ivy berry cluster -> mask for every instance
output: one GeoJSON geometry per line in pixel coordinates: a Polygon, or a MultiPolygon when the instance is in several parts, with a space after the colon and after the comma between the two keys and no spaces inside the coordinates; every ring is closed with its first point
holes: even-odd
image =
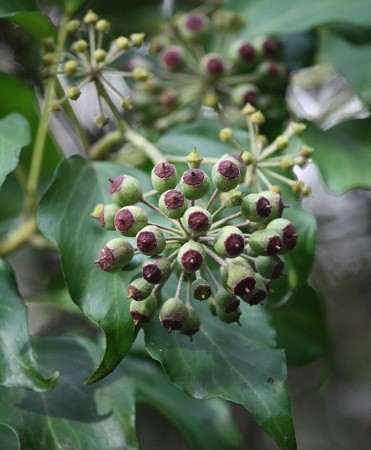
{"type": "Polygon", "coordinates": [[[156,164],[151,173],[151,179],[154,190],[144,194],[138,180],[131,176],[123,174],[112,180],[109,192],[112,204],[98,206],[94,214],[104,229],[117,231],[121,236],[109,241],[99,254],[96,263],[105,272],[120,272],[137,253],[148,257],[142,265],[141,274],[128,285],[128,296],[131,300],[130,311],[136,324],[146,323],[153,317],[160,305],[159,318],[163,326],[170,331],[177,330],[191,338],[200,328],[200,318],[191,301],[208,301],[212,313],[225,323],[239,322],[241,300],[250,305],[261,304],[266,297],[271,281],[281,277],[285,264],[280,256],[295,247],[298,236],[293,224],[282,217],[284,207],[280,194],[272,191],[245,194],[238,189],[245,167],[238,154],[224,154],[212,168],[210,177],[201,167],[202,157],[194,149],[187,158],[189,168],[179,176],[176,166],[166,161],[156,164]],[[172,275],[178,277],[177,289],[172,296],[159,305],[160,291],[172,275]],[[160,219],[156,222],[150,222],[146,208],[153,210],[160,219]],[[158,200],[157,205],[147,199],[155,195],[158,200]],[[220,267],[220,276],[215,273],[215,266],[220,267]]]}
{"type": "Polygon", "coordinates": [[[282,59],[282,50],[278,41],[269,37],[264,37],[251,42],[238,39],[236,35],[244,25],[244,21],[239,14],[228,10],[220,10],[208,15],[198,12],[192,12],[176,15],[171,22],[164,25],[161,34],[152,39],[149,52],[155,56],[155,64],[147,63],[152,76],[143,83],[136,83],[134,99],[139,110],[147,114],[150,121],[157,117],[156,125],[159,130],[164,129],[173,123],[193,120],[195,112],[203,105],[218,110],[229,105],[239,109],[249,102],[261,109],[269,116],[276,110],[282,119],[285,114],[284,100],[288,71],[282,59]]]}

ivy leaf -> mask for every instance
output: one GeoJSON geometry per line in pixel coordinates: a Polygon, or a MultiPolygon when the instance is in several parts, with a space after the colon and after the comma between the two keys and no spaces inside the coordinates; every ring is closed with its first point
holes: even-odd
{"type": "Polygon", "coordinates": [[[216,398],[202,401],[198,401],[186,395],[174,386],[157,366],[147,361],[129,358],[124,361],[123,369],[135,378],[138,401],[150,405],[157,410],[180,430],[187,441],[189,450],[208,450],[213,447],[222,450],[238,450],[243,447],[242,439],[234,422],[230,411],[226,402],[216,398]]]}
{"type": "Polygon", "coordinates": [[[9,17],[23,11],[32,11],[37,9],[36,5],[34,0],[11,0],[13,1],[5,0],[0,0],[0,17],[4,18],[9,17]]]}
{"type": "Polygon", "coordinates": [[[354,0],[350,2],[347,0],[322,0],[318,3],[311,0],[299,0],[288,2],[285,0],[251,0],[247,2],[246,0],[228,0],[228,6],[236,11],[240,14],[246,14],[248,21],[247,25],[243,31],[241,37],[248,39],[255,38],[271,34],[279,35],[303,31],[330,22],[350,22],[360,25],[369,26],[371,19],[371,13],[368,0],[354,0]]]}
{"type": "MultiPolygon", "coordinates": [[[[129,350],[136,336],[126,297],[126,286],[132,274],[129,270],[113,274],[104,273],[93,262],[100,251],[110,239],[119,236],[116,232],[104,231],[90,215],[97,203],[110,203],[108,192],[108,178],[122,174],[122,167],[107,163],[90,163],[77,156],[62,161],[52,183],[42,200],[39,211],[39,223],[41,231],[49,238],[56,241],[60,249],[65,280],[72,299],[88,318],[104,331],[106,338],[106,349],[102,362],[86,383],[94,383],[112,372],[129,350]]],[[[130,174],[137,177],[144,186],[149,186],[149,181],[138,170],[130,169],[130,174]]]]}
{"type": "Polygon", "coordinates": [[[0,423],[7,425],[15,432],[19,440],[21,449],[34,450],[48,450],[58,448],[87,448],[97,448],[111,450],[133,450],[138,449],[134,426],[134,414],[135,398],[133,381],[127,377],[121,377],[119,381],[100,388],[89,386],[83,386],[82,382],[93,368],[93,361],[82,342],[67,338],[49,338],[38,342],[36,348],[41,367],[47,371],[58,366],[61,373],[60,380],[52,391],[43,394],[17,389],[0,389],[0,423]]]}
{"type": "Polygon", "coordinates": [[[325,183],[332,192],[339,193],[343,193],[350,189],[357,188],[371,189],[371,172],[369,169],[371,166],[371,146],[369,136],[369,132],[371,124],[371,117],[363,120],[353,120],[335,126],[325,131],[318,128],[311,124],[309,124],[305,132],[304,137],[309,144],[315,148],[312,156],[313,160],[318,167],[325,183]]]}
{"type": "MultiPolygon", "coordinates": [[[[201,317],[201,330],[194,338],[194,342],[189,342],[186,336],[175,333],[169,334],[157,319],[144,327],[147,350],[154,359],[160,361],[165,371],[172,381],[187,394],[198,399],[220,397],[241,404],[250,411],[255,421],[275,440],[282,450],[296,449],[296,445],[288,391],[284,351],[276,349],[275,334],[269,322],[269,314],[262,308],[242,305],[241,327],[235,324],[228,325],[221,322],[210,314],[207,305],[202,303],[195,305],[201,317]]],[[[172,291],[167,290],[164,297],[172,297],[176,287],[174,282],[172,291]]],[[[169,280],[165,286],[169,288],[169,280]]]]}
{"type": "Polygon", "coordinates": [[[324,304],[323,300],[315,290],[306,283],[300,289],[293,294],[285,306],[280,308],[268,308],[269,313],[272,318],[272,324],[277,333],[277,343],[279,347],[285,349],[287,359],[289,364],[295,366],[299,366],[329,355],[330,349],[330,339],[324,309],[324,304]]]}
{"type": "Polygon", "coordinates": [[[30,143],[30,128],[26,119],[21,115],[17,113],[13,113],[0,120],[0,188],[3,183],[7,175],[15,169],[18,164],[19,155],[23,147],[30,143]]]}
{"type": "Polygon", "coordinates": [[[15,281],[11,269],[4,261],[0,260],[0,283],[1,287],[0,294],[0,385],[8,387],[23,387],[39,391],[44,391],[52,388],[58,377],[58,372],[49,378],[45,378],[40,372],[34,357],[28,332],[27,323],[27,315],[26,308],[22,303],[18,295],[15,281]]]}
{"type": "Polygon", "coordinates": [[[48,17],[42,13],[38,11],[32,11],[30,12],[21,12],[11,17],[10,20],[15,23],[21,27],[31,36],[40,42],[43,38],[56,35],[56,28],[48,17]]]}

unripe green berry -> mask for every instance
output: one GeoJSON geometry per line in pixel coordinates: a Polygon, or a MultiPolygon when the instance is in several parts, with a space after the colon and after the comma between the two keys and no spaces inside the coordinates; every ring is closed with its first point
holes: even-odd
{"type": "Polygon", "coordinates": [[[201,59],[200,63],[200,67],[201,73],[210,78],[217,78],[223,75],[226,69],[223,60],[221,56],[215,53],[210,53],[204,55],[201,59]]]}
{"type": "Polygon", "coordinates": [[[241,68],[252,67],[256,63],[257,59],[257,54],[256,50],[253,45],[248,42],[244,41],[236,41],[229,47],[228,55],[235,67],[241,68]]]}
{"type": "Polygon", "coordinates": [[[159,200],[159,207],[162,212],[168,217],[172,219],[179,219],[182,217],[188,206],[185,197],[183,193],[175,189],[165,191],[160,197],[159,200]]]}
{"type": "Polygon", "coordinates": [[[130,313],[134,320],[135,325],[138,325],[140,323],[148,323],[152,317],[156,314],[157,306],[157,301],[156,296],[152,295],[147,298],[141,301],[132,300],[130,304],[130,313]]]}
{"type": "Polygon", "coordinates": [[[191,341],[193,341],[193,335],[197,333],[200,329],[200,325],[201,323],[200,318],[196,310],[190,305],[186,305],[187,311],[188,311],[188,315],[180,330],[179,329],[180,334],[186,335],[189,336],[191,341]]]}
{"type": "Polygon", "coordinates": [[[109,193],[113,202],[121,206],[133,205],[137,203],[142,200],[143,196],[142,186],[137,179],[129,175],[122,174],[114,179],[110,179],[111,185],[109,191],[109,193]]]}
{"type": "Polygon", "coordinates": [[[246,168],[247,170],[246,164],[241,154],[235,153],[227,153],[229,154],[225,154],[220,157],[219,161],[230,161],[237,165],[240,170],[241,175],[241,179],[242,181],[245,177],[246,173],[246,168]]]}
{"type": "Polygon", "coordinates": [[[153,289],[153,285],[147,282],[145,279],[141,278],[137,278],[132,281],[128,286],[128,298],[137,301],[141,301],[147,298],[151,295],[153,289]]]}
{"type": "Polygon", "coordinates": [[[287,67],[283,63],[279,63],[270,61],[264,61],[256,68],[256,72],[259,76],[260,83],[269,88],[273,89],[283,85],[287,78],[287,67]]]}
{"type": "Polygon", "coordinates": [[[173,164],[166,162],[163,162],[156,164],[152,170],[151,175],[151,181],[154,188],[159,194],[161,194],[168,190],[173,189],[176,187],[178,180],[178,175],[175,167],[173,164]]]}
{"type": "Polygon", "coordinates": [[[222,267],[222,281],[225,287],[232,292],[235,296],[241,296],[245,295],[253,289],[255,285],[255,275],[254,271],[250,265],[245,261],[241,262],[239,257],[238,261],[234,260],[227,265],[222,267]]]}
{"type": "Polygon", "coordinates": [[[283,242],[281,236],[277,232],[272,229],[265,229],[261,230],[258,230],[251,234],[249,241],[250,248],[258,255],[263,256],[273,256],[277,254],[282,250],[283,246],[283,242]]]}
{"type": "Polygon", "coordinates": [[[232,311],[228,313],[219,308],[215,308],[215,311],[218,318],[223,322],[228,324],[236,322],[240,325],[239,319],[241,315],[241,311],[239,309],[232,311]]]}
{"type": "Polygon", "coordinates": [[[76,86],[72,86],[68,88],[67,87],[66,94],[67,98],[75,101],[80,97],[81,93],[80,88],[79,90],[76,86]]]}
{"type": "Polygon", "coordinates": [[[297,231],[294,226],[288,219],[279,218],[274,220],[267,225],[267,229],[271,229],[277,232],[281,236],[283,243],[283,247],[280,252],[281,253],[292,250],[296,245],[298,237],[297,231]]]}
{"type": "Polygon", "coordinates": [[[165,48],[161,51],[160,58],[161,64],[167,69],[172,71],[176,71],[180,69],[184,66],[185,62],[185,53],[183,47],[173,45],[165,48]]]}
{"type": "Polygon", "coordinates": [[[241,180],[241,173],[239,167],[235,163],[230,160],[222,160],[215,164],[212,169],[212,179],[216,188],[223,192],[227,192],[237,187],[241,180]]]}
{"type": "Polygon", "coordinates": [[[258,274],[256,274],[256,283],[252,291],[245,295],[241,297],[245,302],[250,304],[250,306],[260,304],[262,304],[265,299],[267,295],[267,281],[263,277],[258,274]]]}
{"type": "Polygon", "coordinates": [[[146,212],[141,208],[137,206],[132,205],[121,208],[115,215],[114,224],[117,231],[121,234],[128,237],[133,237],[143,228],[148,224],[148,216],[146,212]]]}
{"type": "Polygon", "coordinates": [[[167,257],[161,256],[153,256],[143,263],[142,268],[142,276],[148,283],[155,284],[159,284],[163,283],[170,277],[171,271],[171,265],[167,257]]]}
{"type": "Polygon", "coordinates": [[[255,263],[255,269],[261,276],[265,278],[274,280],[279,278],[282,274],[284,269],[284,262],[277,256],[258,256],[255,260],[254,265],[255,263]]]}
{"type": "Polygon", "coordinates": [[[192,296],[196,299],[201,301],[206,300],[211,297],[211,289],[210,285],[207,281],[202,278],[198,278],[192,282],[191,288],[192,296]]]}
{"type": "Polygon", "coordinates": [[[99,264],[100,267],[103,271],[112,272],[120,271],[130,262],[134,255],[134,251],[133,247],[129,242],[122,238],[116,238],[109,241],[99,254],[98,259],[94,262],[99,264]]]}
{"type": "Polygon", "coordinates": [[[189,13],[181,16],[178,22],[178,26],[179,32],[184,39],[191,42],[202,42],[207,36],[209,32],[209,20],[206,15],[201,14],[197,13],[189,13]]]}
{"type": "Polygon", "coordinates": [[[255,105],[257,104],[260,92],[256,85],[251,84],[247,83],[238,86],[233,89],[232,94],[232,99],[238,107],[243,107],[247,104],[255,105]]]}
{"type": "Polygon", "coordinates": [[[113,204],[104,205],[101,209],[99,214],[97,218],[102,228],[112,231],[115,230],[114,220],[116,214],[120,208],[120,206],[116,204],[112,203],[113,204]]]}
{"type": "Polygon", "coordinates": [[[87,50],[88,46],[88,42],[83,39],[79,39],[72,44],[71,48],[73,52],[78,53],[83,53],[87,50]]]}
{"type": "Polygon", "coordinates": [[[222,310],[227,313],[237,310],[240,304],[240,300],[233,294],[229,292],[224,289],[219,289],[215,297],[216,306],[217,308],[222,310]]]}
{"type": "Polygon", "coordinates": [[[210,213],[206,209],[196,206],[194,206],[187,209],[183,216],[183,224],[185,228],[189,233],[197,236],[206,234],[210,228],[212,224],[212,217],[210,213]]]}
{"type": "Polygon", "coordinates": [[[170,298],[163,304],[160,310],[159,318],[163,326],[169,330],[169,332],[173,330],[180,330],[186,321],[188,317],[188,310],[184,303],[179,300],[179,298],[170,298]]]}
{"type": "Polygon", "coordinates": [[[267,219],[274,219],[281,216],[284,208],[282,202],[280,195],[274,192],[270,191],[265,191],[258,193],[248,194],[243,200],[241,207],[241,211],[245,218],[252,222],[261,222],[267,219]]]}
{"type": "Polygon", "coordinates": [[[240,229],[234,226],[226,226],[221,229],[215,237],[214,246],[215,251],[224,258],[234,258],[239,256],[243,252],[245,245],[245,240],[243,234],[240,229]]]}
{"type": "Polygon", "coordinates": [[[165,250],[166,246],[166,240],[164,235],[160,228],[156,226],[150,225],[145,227],[140,231],[139,231],[136,237],[136,243],[139,251],[144,254],[148,256],[152,256],[157,255],[161,253],[165,250]]]}
{"type": "Polygon", "coordinates": [[[93,54],[93,56],[96,62],[99,63],[105,61],[106,57],[106,51],[102,49],[96,49],[93,54]]]}
{"type": "Polygon", "coordinates": [[[177,261],[182,270],[189,272],[195,272],[200,269],[205,258],[205,253],[204,249],[202,245],[194,241],[190,241],[182,245],[178,253],[177,261]]]}
{"type": "Polygon", "coordinates": [[[204,171],[200,169],[194,169],[192,168],[183,173],[180,182],[180,190],[184,195],[188,199],[193,200],[201,198],[205,196],[209,190],[210,186],[210,179],[204,171]]]}

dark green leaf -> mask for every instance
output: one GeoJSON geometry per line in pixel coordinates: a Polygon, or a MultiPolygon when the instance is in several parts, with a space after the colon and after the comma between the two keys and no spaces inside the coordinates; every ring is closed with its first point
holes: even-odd
{"type": "Polygon", "coordinates": [[[305,284],[296,292],[292,296],[284,307],[280,308],[270,308],[269,313],[272,318],[272,323],[277,333],[277,343],[279,347],[285,349],[288,362],[291,365],[302,365],[325,356],[328,356],[330,348],[330,342],[324,309],[324,302],[317,292],[310,285],[305,284]]]}
{"type": "Polygon", "coordinates": [[[121,377],[119,381],[97,389],[92,386],[83,386],[83,381],[93,368],[93,361],[82,343],[68,338],[40,340],[36,348],[41,367],[48,371],[56,367],[60,368],[61,376],[55,388],[50,392],[41,394],[18,389],[1,389],[0,402],[0,422],[9,426],[15,431],[21,444],[21,450],[81,449],[133,450],[138,448],[134,427],[134,408],[135,402],[133,381],[127,377],[121,377]]]}
{"type": "Polygon", "coordinates": [[[0,448],[8,450],[19,450],[19,442],[15,432],[9,427],[4,425],[0,425],[0,448]]]}
{"type": "MultiPolygon", "coordinates": [[[[117,176],[123,169],[119,166],[107,163],[90,163],[76,156],[62,162],[50,187],[42,200],[39,212],[39,226],[46,236],[56,241],[60,249],[65,280],[69,289],[71,297],[89,319],[100,327],[106,335],[106,350],[101,364],[87,382],[92,383],[104,377],[113,370],[130,349],[136,335],[129,311],[129,303],[126,298],[126,284],[132,275],[130,271],[112,274],[102,272],[93,262],[101,249],[111,239],[119,235],[115,232],[109,232],[102,230],[96,220],[92,219],[90,215],[97,203],[109,203],[108,190],[108,178],[117,176]]],[[[131,175],[142,177],[141,172],[130,169],[131,175]]],[[[143,186],[149,186],[148,175],[141,181],[143,186]]]]}
{"type": "Polygon", "coordinates": [[[0,260],[0,283],[1,287],[0,296],[0,385],[8,387],[24,387],[38,391],[44,391],[53,387],[59,374],[55,374],[50,378],[44,378],[37,366],[33,353],[28,333],[27,316],[26,308],[21,302],[17,292],[16,284],[10,268],[5,262],[0,260]]]}
{"type": "Polygon", "coordinates": [[[3,183],[7,175],[15,169],[17,165],[21,149],[30,143],[30,128],[26,119],[21,114],[14,113],[0,120],[0,188],[3,183]]]}
{"type": "Polygon", "coordinates": [[[361,120],[355,120],[337,125],[325,131],[317,128],[313,125],[309,125],[305,132],[304,137],[307,143],[315,148],[313,155],[313,159],[320,171],[324,181],[327,186],[332,192],[341,193],[354,188],[363,188],[367,189],[371,188],[371,151],[370,136],[371,118],[361,120]]]}
{"type": "Polygon", "coordinates": [[[371,45],[367,45],[357,46],[350,44],[336,35],[326,33],[322,43],[318,59],[326,64],[331,64],[335,70],[345,77],[345,78],[358,95],[367,102],[371,103],[371,45]]]}
{"type": "Polygon", "coordinates": [[[9,17],[18,13],[22,11],[32,11],[37,9],[36,5],[34,0],[0,0],[0,17],[9,17]]]}
{"type": "Polygon", "coordinates": [[[243,447],[241,437],[233,421],[230,410],[225,402],[217,398],[201,401],[190,398],[172,384],[159,368],[152,363],[129,358],[124,361],[123,367],[135,380],[139,401],[150,405],[156,409],[182,432],[189,445],[189,450],[208,450],[212,448],[220,450],[237,450],[243,447]]]}
{"type": "Polygon", "coordinates": [[[274,34],[279,35],[302,31],[325,23],[340,22],[349,22],[361,25],[369,26],[371,19],[371,8],[368,0],[354,0],[351,2],[348,0],[323,0],[319,1],[305,0],[298,0],[289,2],[285,0],[230,0],[227,5],[240,13],[246,14],[248,19],[248,23],[242,34],[245,38],[249,39],[263,36],[269,34],[274,34]]]}
{"type": "Polygon", "coordinates": [[[33,11],[31,12],[22,12],[12,16],[10,20],[23,28],[28,34],[34,38],[39,41],[44,38],[50,36],[54,36],[56,33],[56,28],[48,17],[38,11],[33,11]]]}
{"type": "MultiPolygon", "coordinates": [[[[275,349],[275,339],[273,330],[270,325],[268,313],[261,307],[252,307],[242,304],[241,328],[236,324],[226,325],[210,314],[207,304],[195,305],[201,317],[201,329],[192,342],[185,336],[174,333],[170,335],[157,319],[144,327],[147,348],[151,356],[161,362],[166,373],[174,383],[190,396],[200,399],[219,397],[241,404],[250,411],[254,419],[278,444],[282,450],[296,449],[294,430],[290,408],[284,354],[282,350],[275,349]]],[[[175,284],[172,291],[167,290],[165,297],[174,296],[175,284]]]]}

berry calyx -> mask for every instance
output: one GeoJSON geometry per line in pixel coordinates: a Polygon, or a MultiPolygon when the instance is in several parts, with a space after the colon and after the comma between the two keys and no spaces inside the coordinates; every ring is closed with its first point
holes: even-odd
{"type": "Polygon", "coordinates": [[[176,169],[174,165],[167,162],[163,162],[155,165],[151,173],[151,181],[154,188],[157,192],[161,194],[168,190],[173,189],[176,187],[178,180],[178,175],[176,169]]]}

